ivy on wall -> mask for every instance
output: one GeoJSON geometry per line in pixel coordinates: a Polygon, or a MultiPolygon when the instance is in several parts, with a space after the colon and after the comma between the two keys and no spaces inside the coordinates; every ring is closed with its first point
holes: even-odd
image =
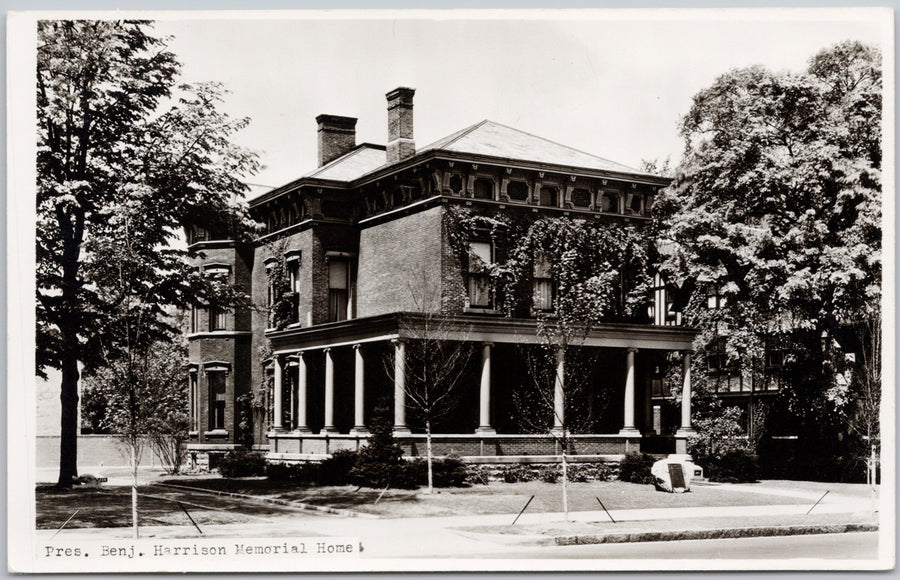
{"type": "Polygon", "coordinates": [[[467,209],[449,208],[445,215],[445,227],[452,250],[459,260],[464,277],[475,272],[488,275],[495,292],[497,308],[508,316],[531,316],[532,281],[535,261],[540,257],[547,262],[555,286],[554,308],[550,313],[536,313],[538,318],[551,318],[559,323],[643,322],[650,298],[652,246],[650,233],[632,225],[571,218],[528,215],[477,214],[467,209]],[[471,264],[469,258],[470,241],[490,241],[494,249],[494,258],[491,264],[471,264]]]}

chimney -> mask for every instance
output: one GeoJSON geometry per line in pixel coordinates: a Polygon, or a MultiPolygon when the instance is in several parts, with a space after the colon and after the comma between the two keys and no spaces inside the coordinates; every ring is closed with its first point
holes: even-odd
{"type": "Polygon", "coordinates": [[[355,126],[357,122],[357,118],[323,114],[316,117],[318,125],[318,166],[321,167],[351,150],[356,144],[355,126]]]}
{"type": "Polygon", "coordinates": [[[400,87],[386,94],[388,105],[388,129],[387,162],[391,164],[407,159],[415,154],[415,144],[413,138],[413,97],[416,89],[400,87]]]}

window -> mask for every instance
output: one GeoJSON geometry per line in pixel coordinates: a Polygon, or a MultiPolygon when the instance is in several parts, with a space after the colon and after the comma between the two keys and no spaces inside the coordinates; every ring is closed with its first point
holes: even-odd
{"type": "Polygon", "coordinates": [[[493,250],[491,242],[470,242],[468,256],[468,290],[469,306],[473,308],[492,308],[492,296],[490,280],[488,269],[493,261],[493,250]]]}
{"type": "Polygon", "coordinates": [[[201,309],[196,306],[192,305],[190,311],[190,333],[196,333],[200,331],[200,315],[201,309]]]}
{"type": "Polygon", "coordinates": [[[511,200],[520,201],[526,201],[528,196],[528,187],[526,183],[519,181],[513,181],[507,184],[507,194],[511,200]]]}
{"type": "Polygon", "coordinates": [[[554,187],[541,187],[539,197],[539,204],[543,206],[558,207],[558,190],[554,187]]]}
{"type": "Polygon", "coordinates": [[[330,259],[328,263],[329,273],[329,322],[343,321],[347,319],[349,280],[349,263],[344,260],[340,260],[330,259]]]}
{"type": "Polygon", "coordinates": [[[209,430],[225,430],[226,388],[226,379],[227,373],[220,370],[207,372],[207,378],[209,395],[208,399],[209,403],[209,430]]]}
{"type": "Polygon", "coordinates": [[[554,309],[555,287],[551,274],[551,265],[545,254],[539,252],[535,257],[533,275],[533,306],[535,311],[551,311],[554,309]]]}
{"type": "Polygon", "coordinates": [[[449,181],[449,186],[451,193],[457,195],[461,195],[463,187],[463,180],[458,174],[454,174],[449,181]]]}
{"type": "Polygon", "coordinates": [[[706,354],[707,364],[708,370],[711,372],[722,372],[728,370],[727,363],[727,355],[725,349],[725,343],[723,339],[719,338],[709,344],[706,354]]]}
{"type": "Polygon", "coordinates": [[[575,189],[572,193],[572,202],[575,207],[579,207],[586,208],[590,206],[591,200],[591,196],[589,191],[584,189],[575,189]]]}
{"type": "Polygon", "coordinates": [[[727,305],[727,297],[721,294],[721,292],[714,287],[710,286],[707,289],[707,309],[720,309],[727,305]]]}
{"type": "Polygon", "coordinates": [[[635,214],[642,214],[643,210],[643,196],[639,194],[629,193],[626,199],[626,213],[635,214]]]}
{"type": "Polygon", "coordinates": [[[209,331],[218,331],[227,330],[227,324],[228,314],[227,310],[219,308],[211,308],[209,318],[209,331]]]}
{"type": "Polygon", "coordinates": [[[197,431],[199,428],[199,417],[197,416],[198,402],[198,377],[196,369],[192,369],[189,374],[189,392],[190,414],[190,431],[197,431]]]}
{"type": "Polygon", "coordinates": [[[649,310],[649,314],[655,325],[670,326],[679,326],[682,324],[681,313],[676,310],[674,300],[670,291],[666,286],[661,276],[657,273],[654,278],[654,285],[652,289],[653,295],[653,301],[649,310]]]}
{"type": "Polygon", "coordinates": [[[493,190],[494,186],[491,180],[484,178],[479,178],[474,181],[474,197],[477,199],[493,199],[493,190]]]}
{"type": "Polygon", "coordinates": [[[603,212],[614,213],[620,213],[619,204],[619,196],[614,193],[603,193],[601,200],[601,209],[603,212]]]}
{"type": "Polygon", "coordinates": [[[287,262],[287,269],[289,290],[292,294],[292,306],[289,321],[291,323],[295,323],[299,321],[299,305],[298,294],[300,290],[300,262],[299,257],[292,257],[287,262]]]}

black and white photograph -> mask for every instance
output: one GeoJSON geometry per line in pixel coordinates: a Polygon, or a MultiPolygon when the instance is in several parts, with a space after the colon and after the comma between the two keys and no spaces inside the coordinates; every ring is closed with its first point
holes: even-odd
{"type": "Polygon", "coordinates": [[[391,10],[12,12],[7,21],[8,568],[13,572],[208,572],[802,570],[886,570],[895,566],[894,365],[894,14],[891,8],[741,9],[391,10]]]}

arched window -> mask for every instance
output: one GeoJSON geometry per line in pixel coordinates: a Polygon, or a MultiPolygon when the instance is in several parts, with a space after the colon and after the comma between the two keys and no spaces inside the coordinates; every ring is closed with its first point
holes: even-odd
{"type": "Polygon", "coordinates": [[[491,180],[484,178],[479,178],[474,181],[474,197],[477,199],[493,199],[493,192],[494,186],[491,180]]]}
{"type": "Polygon", "coordinates": [[[507,186],[507,194],[511,200],[520,201],[526,201],[528,194],[528,187],[526,183],[519,181],[510,181],[507,186]]]}
{"type": "Polygon", "coordinates": [[[539,201],[541,206],[558,207],[558,190],[554,187],[548,187],[541,187],[539,201]]]}

